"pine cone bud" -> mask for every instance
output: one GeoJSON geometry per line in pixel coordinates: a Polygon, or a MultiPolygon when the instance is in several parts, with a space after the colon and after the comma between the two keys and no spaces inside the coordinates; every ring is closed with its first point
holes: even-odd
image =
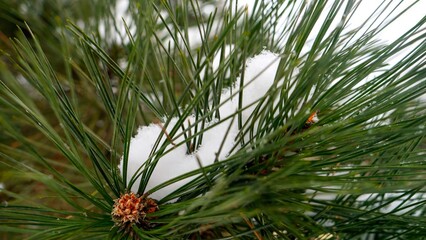
{"type": "Polygon", "coordinates": [[[121,195],[121,197],[115,200],[111,214],[114,221],[117,226],[123,229],[129,229],[132,224],[136,224],[140,226],[147,226],[149,225],[145,215],[152,213],[158,210],[158,206],[154,199],[148,198],[144,195],[139,197],[133,193],[128,193],[121,195]]]}

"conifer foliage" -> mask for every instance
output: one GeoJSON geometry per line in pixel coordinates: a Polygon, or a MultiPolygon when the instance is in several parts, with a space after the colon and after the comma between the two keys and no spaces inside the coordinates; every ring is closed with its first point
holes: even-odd
{"type": "Polygon", "coordinates": [[[406,2],[386,1],[373,4],[366,14],[361,6],[367,1],[258,1],[165,1],[43,0],[36,4],[29,0],[0,2],[0,49],[0,238],[11,239],[375,239],[420,239],[426,237],[426,143],[426,16],[412,21],[403,33],[386,41],[382,37],[392,26],[421,5],[421,1],[406,2]]]}

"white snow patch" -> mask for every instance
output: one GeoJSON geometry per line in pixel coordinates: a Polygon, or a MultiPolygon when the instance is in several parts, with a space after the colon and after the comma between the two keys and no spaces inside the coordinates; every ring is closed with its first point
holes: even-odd
{"type": "Polygon", "coordinates": [[[98,31],[102,38],[107,39],[108,42],[114,42],[120,44],[129,44],[129,38],[127,35],[126,28],[125,26],[129,27],[129,31],[133,36],[136,31],[136,28],[134,22],[134,20],[128,11],[130,4],[129,0],[118,0],[113,11],[115,17],[114,22],[116,26],[110,22],[100,22],[99,24],[98,31]]]}
{"type": "Polygon", "coordinates": [[[216,11],[217,7],[215,5],[211,4],[204,4],[206,5],[202,6],[201,11],[204,17],[208,17],[216,11]]]}
{"type": "MultiPolygon", "coordinates": [[[[379,211],[382,213],[392,213],[396,215],[401,215],[405,214],[410,211],[419,206],[424,200],[426,196],[424,193],[416,193],[412,195],[403,195],[406,193],[385,193],[380,199],[384,202],[391,201],[390,203],[380,208],[379,211]]],[[[376,193],[366,194],[360,195],[357,199],[357,201],[362,202],[375,198],[379,195],[376,193]]],[[[375,207],[380,207],[379,202],[374,204],[375,207]]],[[[416,211],[415,215],[421,212],[420,211],[416,211]]]]}
{"type": "MultiPolygon", "coordinates": [[[[161,136],[161,144],[165,141],[169,143],[165,151],[170,151],[162,157],[157,163],[154,171],[147,185],[146,190],[149,190],[158,185],[164,182],[199,168],[200,166],[197,160],[197,156],[200,161],[202,166],[207,166],[213,164],[216,158],[223,161],[233,146],[233,141],[238,129],[232,129],[227,137],[226,135],[229,122],[225,121],[214,126],[214,131],[206,131],[203,136],[203,144],[193,153],[189,155],[183,132],[190,135],[195,133],[195,126],[189,127],[195,123],[195,119],[192,115],[183,124],[183,131],[181,127],[176,134],[177,138],[173,138],[173,143],[179,146],[174,146],[165,135],[161,126],[157,124],[153,124],[139,128],[137,135],[132,139],[129,153],[128,172],[128,181],[134,175],[141,165],[145,163],[150,156],[156,142],[159,136],[161,136]],[[221,145],[225,138],[224,147],[220,153],[216,156],[221,145]]],[[[190,177],[176,183],[169,185],[162,189],[151,194],[154,199],[160,199],[192,180],[195,177],[190,177]]],[[[178,118],[173,118],[165,130],[168,134],[178,123],[178,118]]],[[[140,177],[137,182],[132,187],[132,191],[136,192],[139,186],[140,177]]],[[[216,123],[212,122],[206,124],[206,127],[216,123]]],[[[202,124],[198,124],[199,129],[202,124]]],[[[119,168],[122,168],[122,162],[119,168]]]]}
{"type": "MultiPolygon", "coordinates": [[[[182,126],[178,126],[178,118],[171,119],[167,127],[161,127],[166,124],[164,123],[140,127],[136,136],[131,140],[128,158],[127,182],[144,164],[148,164],[148,160],[152,161],[155,157],[157,150],[155,143],[159,137],[160,141],[159,147],[163,144],[167,145],[166,149],[167,153],[159,159],[149,180],[145,190],[146,192],[158,185],[181,175],[201,168],[196,158],[199,159],[203,167],[213,164],[216,160],[220,161],[225,159],[234,147],[235,143],[234,139],[238,134],[239,130],[235,119],[231,118],[227,119],[225,118],[232,116],[238,108],[238,97],[232,97],[231,93],[238,94],[228,89],[223,92],[221,96],[221,104],[219,110],[222,121],[216,119],[205,124],[204,128],[212,127],[203,133],[202,144],[189,155],[184,133],[188,136],[194,136],[195,132],[195,125],[198,125],[198,130],[202,127],[201,123],[194,124],[196,121],[194,116],[189,116],[182,126]],[[174,127],[179,127],[177,132],[171,137],[173,144],[165,133],[171,133],[174,127]]],[[[256,102],[264,96],[273,85],[276,72],[278,68],[279,60],[279,56],[268,51],[264,51],[248,61],[245,74],[242,106],[244,107],[256,102]]],[[[173,192],[195,178],[195,176],[184,179],[151,193],[151,197],[155,199],[161,199],[173,192]]],[[[252,113],[257,104],[255,104],[242,112],[243,125],[252,113]]],[[[130,190],[137,192],[139,186],[140,176],[130,190]]],[[[120,162],[120,170],[123,171],[123,161],[120,162]]],[[[237,84],[241,80],[237,78],[237,84]]],[[[238,149],[237,145],[234,149],[238,149]]]]}

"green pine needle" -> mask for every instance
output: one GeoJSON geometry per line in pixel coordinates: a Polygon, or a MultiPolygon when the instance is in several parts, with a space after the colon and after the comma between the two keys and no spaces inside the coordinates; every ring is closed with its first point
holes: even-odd
{"type": "Polygon", "coordinates": [[[257,1],[253,9],[236,9],[234,0],[206,15],[202,9],[215,1],[130,1],[127,13],[132,20],[117,18],[115,9],[116,1],[93,1],[45,0],[40,7],[26,1],[0,2],[0,20],[5,23],[0,29],[0,183],[0,235],[2,239],[315,239],[422,239],[426,234],[426,169],[425,165],[426,105],[422,97],[426,92],[426,17],[392,42],[384,44],[377,36],[410,9],[418,6],[417,1],[406,7],[385,1],[357,28],[349,24],[359,5],[354,1],[257,1]],[[136,183],[142,196],[158,161],[174,149],[169,146],[187,146],[189,152],[203,143],[203,133],[231,118],[237,122],[241,134],[235,140],[238,147],[226,159],[179,176],[150,189],[151,193],[188,177],[194,179],[158,201],[158,210],[148,214],[141,222],[124,227],[111,217],[116,201],[136,183]],[[280,55],[280,62],[275,81],[283,80],[283,86],[274,86],[258,102],[248,121],[243,123],[241,113],[250,106],[242,106],[228,119],[219,117],[219,109],[228,99],[220,99],[221,93],[233,85],[232,99],[241,99],[245,92],[234,86],[243,86],[247,61],[265,48],[280,55]],[[178,119],[165,141],[157,140],[150,156],[129,182],[127,174],[131,140],[140,126],[163,122],[166,130],[173,117],[178,119]],[[183,131],[180,127],[193,114],[195,132],[183,131]],[[308,119],[315,111],[320,122],[308,124],[308,119]],[[194,29],[201,37],[198,46],[191,34],[194,29]],[[217,56],[221,59],[218,67],[212,67],[217,56]],[[207,127],[206,123],[219,118],[216,123],[207,127]],[[228,45],[234,45],[227,57],[228,45]],[[123,161],[123,173],[117,166],[123,161]],[[182,134],[186,140],[178,142],[182,134]],[[391,63],[398,56],[399,62],[391,63]]]}

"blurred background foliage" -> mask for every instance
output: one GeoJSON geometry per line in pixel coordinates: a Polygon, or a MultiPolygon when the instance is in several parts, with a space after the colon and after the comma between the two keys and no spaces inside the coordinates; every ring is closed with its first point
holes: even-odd
{"type": "MultiPolygon", "coordinates": [[[[113,13],[109,6],[115,6],[115,1],[94,0],[94,1],[76,0],[0,0],[0,78],[8,84],[22,90],[18,91],[31,97],[35,104],[34,108],[49,119],[57,131],[61,129],[48,102],[44,100],[22,74],[19,66],[13,59],[17,59],[17,54],[12,43],[11,39],[32,36],[27,26],[31,26],[32,33],[36,35],[56,75],[66,88],[70,88],[68,79],[72,78],[74,83],[78,100],[83,121],[103,139],[111,139],[111,128],[94,91],[94,87],[82,78],[77,69],[70,69],[66,63],[71,60],[77,66],[81,66],[83,61],[80,54],[75,48],[76,44],[68,44],[76,41],[65,28],[67,21],[78,22],[83,22],[87,31],[99,35],[97,25],[91,24],[113,13]],[[18,83],[13,79],[18,79],[18,83]]],[[[65,158],[40,132],[10,110],[10,106],[0,106],[2,113],[0,117],[0,151],[10,156],[15,156],[30,167],[42,169],[35,161],[30,149],[4,132],[8,128],[21,133],[25,138],[37,147],[37,155],[43,156],[74,183],[87,184],[84,179],[79,179],[76,170],[70,167],[65,158]]],[[[43,183],[17,173],[13,166],[6,164],[0,164],[0,180],[9,192],[19,194],[19,196],[15,195],[0,193],[0,202],[5,205],[13,199],[17,204],[24,204],[29,199],[40,204],[55,205],[59,209],[67,210],[70,206],[54,197],[50,197],[49,188],[43,183]]],[[[126,50],[125,46],[112,43],[107,48],[111,57],[115,59],[121,58],[126,50]]],[[[0,233],[0,239],[10,239],[13,235],[0,233]]],[[[6,155],[1,155],[0,160],[4,163],[6,155]]]]}

